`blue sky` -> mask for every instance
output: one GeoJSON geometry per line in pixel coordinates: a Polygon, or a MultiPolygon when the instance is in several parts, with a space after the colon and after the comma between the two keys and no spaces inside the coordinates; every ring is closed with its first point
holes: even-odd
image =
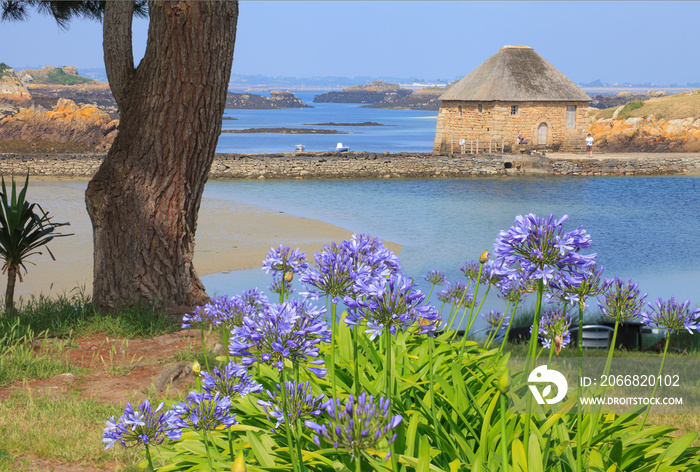
{"type": "MultiPolygon", "coordinates": [[[[700,82],[700,61],[697,56],[700,49],[700,2],[609,1],[563,2],[550,1],[532,2],[390,1],[245,1],[241,3],[233,73],[306,77],[321,76],[386,76],[452,80],[464,76],[504,45],[528,45],[575,82],[588,82],[598,79],[608,82],[654,83],[661,84],[700,82]]],[[[15,67],[54,65],[75,65],[79,68],[103,68],[101,24],[90,21],[74,21],[69,31],[61,31],[49,17],[33,13],[27,23],[0,23],[0,61],[15,67]]],[[[145,45],[147,22],[142,20],[135,24],[135,55],[140,59],[145,45]]]]}

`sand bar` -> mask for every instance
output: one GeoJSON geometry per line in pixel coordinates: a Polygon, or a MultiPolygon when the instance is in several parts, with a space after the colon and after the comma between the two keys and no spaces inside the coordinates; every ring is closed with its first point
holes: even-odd
{"type": "MultiPolygon", "coordinates": [[[[260,267],[262,261],[271,246],[277,247],[281,244],[304,250],[312,261],[313,253],[319,251],[326,242],[345,240],[352,235],[351,231],[317,220],[298,217],[250,205],[210,199],[204,199],[200,210],[196,240],[194,263],[199,275],[260,267]]],[[[62,229],[75,235],[55,239],[48,245],[57,260],[53,262],[46,251],[29,259],[36,265],[27,264],[28,273],[24,275],[24,282],[17,284],[16,295],[25,298],[42,293],[46,295],[69,293],[77,288],[91,294],[93,261],[92,250],[92,227],[84,205],[84,193],[89,179],[32,177],[27,196],[30,202],[38,202],[58,222],[68,221],[71,225],[62,229]]],[[[387,247],[398,253],[401,246],[386,242],[387,247]]],[[[2,276],[2,288],[5,288],[6,278],[2,276]]]]}

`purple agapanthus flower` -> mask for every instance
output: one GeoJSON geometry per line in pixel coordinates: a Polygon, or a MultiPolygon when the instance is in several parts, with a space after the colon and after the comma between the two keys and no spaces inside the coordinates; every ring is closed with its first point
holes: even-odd
{"type": "Polygon", "coordinates": [[[473,300],[473,295],[468,293],[468,286],[460,282],[448,283],[446,287],[438,295],[438,299],[444,303],[449,303],[466,307],[470,306],[473,300]]]}
{"type": "Polygon", "coordinates": [[[532,287],[525,286],[523,285],[524,281],[520,279],[510,279],[506,277],[499,279],[495,286],[499,291],[498,297],[512,303],[522,303],[524,300],[527,294],[533,292],[532,287]]]}
{"type": "Polygon", "coordinates": [[[330,342],[331,332],[323,317],[326,308],[317,308],[307,300],[292,299],[280,304],[269,305],[256,315],[243,318],[242,325],[233,329],[230,336],[229,353],[233,356],[241,357],[241,363],[247,367],[258,362],[272,364],[281,371],[284,365],[284,360],[288,359],[294,363],[308,363],[307,369],[321,377],[325,375],[325,369],[318,367],[324,363],[323,359],[318,359],[320,342],[330,342]]]}
{"type": "Polygon", "coordinates": [[[351,256],[356,261],[356,266],[365,265],[369,267],[372,277],[386,277],[400,270],[400,263],[398,257],[386,248],[381,240],[366,234],[353,234],[350,240],[344,242],[351,256]]]}
{"type": "Polygon", "coordinates": [[[440,285],[444,284],[446,280],[446,276],[440,272],[436,270],[430,270],[425,277],[424,275],[424,280],[428,282],[433,285],[440,285]]]}
{"type": "Polygon", "coordinates": [[[624,282],[616,276],[614,279],[605,279],[602,285],[602,289],[598,299],[598,305],[605,316],[616,319],[620,322],[631,320],[640,317],[645,303],[646,293],[640,296],[638,285],[630,280],[624,282]]]}
{"type": "Polygon", "coordinates": [[[203,326],[213,323],[208,314],[205,310],[203,306],[197,306],[192,313],[188,313],[184,315],[182,321],[182,325],[181,325],[183,329],[188,329],[194,326],[203,326]]]}
{"type": "Polygon", "coordinates": [[[688,300],[683,303],[677,303],[673,296],[665,302],[659,297],[654,305],[647,303],[652,310],[641,314],[643,322],[650,326],[654,325],[657,327],[665,328],[672,332],[686,330],[691,334],[695,331],[700,331],[700,309],[690,310],[690,301],[688,300]]]}
{"type": "Polygon", "coordinates": [[[569,329],[571,324],[571,320],[569,315],[559,310],[548,310],[541,316],[539,327],[539,340],[543,347],[550,348],[554,342],[558,353],[561,348],[569,344],[571,339],[569,329]]]}
{"type": "Polygon", "coordinates": [[[432,305],[424,305],[425,296],[411,279],[399,273],[394,273],[388,278],[375,278],[362,282],[358,282],[358,291],[362,296],[357,298],[345,297],[344,302],[348,309],[348,313],[345,320],[348,325],[356,325],[363,319],[367,320],[368,333],[372,340],[385,329],[389,329],[392,334],[396,334],[399,329],[403,330],[414,325],[418,325],[420,334],[436,330],[438,311],[432,305]]]}
{"type": "Polygon", "coordinates": [[[106,422],[107,426],[104,430],[102,440],[105,444],[105,450],[118,443],[125,447],[133,446],[141,444],[148,445],[160,445],[166,437],[178,440],[181,436],[180,428],[171,424],[175,414],[171,409],[160,413],[164,406],[162,402],[154,411],[151,407],[149,400],[146,400],[139,405],[138,409],[134,410],[131,404],[127,403],[123,414],[117,422],[113,416],[106,422]]]}
{"type": "Polygon", "coordinates": [[[278,275],[284,275],[292,273],[300,273],[308,268],[308,264],[306,260],[306,254],[302,251],[298,249],[292,250],[287,246],[280,245],[277,249],[271,247],[265,259],[263,260],[262,267],[267,273],[272,273],[273,276],[278,275]]]}
{"type": "MultiPolygon", "coordinates": [[[[304,383],[300,382],[296,383],[288,381],[284,383],[286,387],[287,409],[289,416],[290,425],[293,429],[297,420],[302,420],[320,415],[325,407],[325,395],[314,396],[310,385],[308,381],[304,383]]],[[[275,391],[266,390],[269,400],[258,400],[258,404],[262,407],[269,418],[275,418],[276,424],[272,431],[277,434],[276,429],[285,421],[285,409],[283,403],[280,384],[277,384],[275,391]]]]}
{"type": "Polygon", "coordinates": [[[272,284],[269,285],[268,288],[270,292],[280,294],[284,289],[284,293],[288,296],[295,292],[292,286],[291,281],[283,280],[281,276],[274,276],[272,284]]]}
{"type": "Polygon", "coordinates": [[[172,419],[172,424],[178,428],[189,429],[196,431],[212,431],[221,425],[226,429],[233,425],[237,424],[236,415],[230,413],[231,405],[231,401],[230,397],[221,395],[218,391],[213,395],[207,392],[190,392],[186,399],[186,402],[177,404],[173,409],[175,414],[172,419]]]}
{"type": "Polygon", "coordinates": [[[332,298],[333,303],[337,303],[343,296],[351,294],[357,279],[366,277],[370,275],[370,268],[365,265],[356,266],[356,263],[347,247],[342,244],[325,244],[323,251],[315,253],[314,257],[318,270],[310,269],[303,273],[299,280],[310,288],[332,298]]]}
{"type": "MultiPolygon", "coordinates": [[[[307,420],[303,423],[316,433],[313,437],[315,444],[320,447],[321,443],[320,438],[337,449],[342,448],[350,451],[353,459],[358,458],[361,450],[376,449],[382,446],[382,441],[386,440],[387,447],[396,439],[396,433],[391,433],[402,421],[402,415],[391,415],[389,410],[390,401],[382,396],[376,399],[372,396],[367,396],[366,392],[362,392],[356,400],[353,395],[349,395],[344,404],[338,399],[326,402],[326,411],[330,418],[326,422],[320,421],[316,422],[307,420]]],[[[389,457],[390,453],[386,453],[385,461],[389,457]]]]}
{"type": "Polygon", "coordinates": [[[466,278],[472,281],[476,281],[478,277],[481,284],[489,284],[494,285],[499,281],[500,277],[496,269],[494,261],[490,260],[482,264],[479,261],[467,260],[462,266],[460,270],[466,278]],[[481,275],[479,278],[479,271],[481,268],[481,275]]]}
{"type": "Polygon", "coordinates": [[[492,310],[486,314],[481,314],[482,317],[490,327],[495,328],[496,330],[504,328],[508,325],[510,318],[509,316],[505,316],[500,312],[496,310],[492,310]]]}
{"type": "Polygon", "coordinates": [[[233,398],[237,396],[244,397],[250,393],[261,392],[262,386],[253,380],[251,375],[249,375],[246,368],[241,365],[231,362],[220,371],[215,365],[213,375],[204,371],[201,373],[202,387],[203,390],[213,395],[218,391],[221,395],[233,398]]]}
{"type": "Polygon", "coordinates": [[[252,312],[257,312],[261,311],[264,307],[270,304],[268,297],[261,291],[256,288],[255,289],[247,290],[241,293],[239,298],[245,303],[253,309],[252,312]]]}
{"type": "Polygon", "coordinates": [[[527,216],[518,215],[515,220],[515,224],[507,230],[500,232],[494,245],[495,265],[500,276],[512,279],[522,278],[528,285],[532,281],[542,281],[545,287],[562,279],[577,286],[583,280],[584,274],[595,262],[595,254],[587,255],[580,254],[580,250],[591,248],[591,238],[581,226],[571,232],[564,232],[563,223],[569,218],[566,214],[558,221],[551,215],[547,218],[541,218],[529,213],[527,216]]]}
{"type": "Polygon", "coordinates": [[[583,306],[589,306],[585,303],[587,298],[592,297],[596,297],[602,293],[603,287],[601,279],[604,268],[602,267],[598,268],[594,267],[584,273],[584,277],[579,284],[571,284],[567,279],[562,279],[552,284],[552,291],[548,295],[550,299],[557,299],[565,304],[577,305],[583,302],[583,306]]]}

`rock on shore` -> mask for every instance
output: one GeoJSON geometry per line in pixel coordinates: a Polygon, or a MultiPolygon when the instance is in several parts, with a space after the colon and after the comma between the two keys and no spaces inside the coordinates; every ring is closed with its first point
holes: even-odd
{"type": "Polygon", "coordinates": [[[589,125],[589,131],[594,137],[596,151],[611,152],[700,152],[700,119],[693,118],[666,120],[656,118],[652,115],[645,118],[639,117],[622,120],[610,119],[600,119],[589,125]]]}
{"type": "Polygon", "coordinates": [[[91,105],[78,106],[71,100],[59,99],[56,106],[50,111],[43,112],[25,108],[21,109],[17,114],[3,118],[0,122],[0,150],[15,152],[25,149],[29,151],[49,151],[59,149],[64,152],[99,152],[108,150],[117,134],[119,121],[111,119],[108,114],[91,105]]]}

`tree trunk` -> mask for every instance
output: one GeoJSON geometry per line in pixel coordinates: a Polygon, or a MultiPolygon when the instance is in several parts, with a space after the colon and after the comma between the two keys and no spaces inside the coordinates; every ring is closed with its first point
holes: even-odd
{"type": "Polygon", "coordinates": [[[6,290],[5,305],[5,310],[10,313],[14,312],[14,296],[16,280],[17,272],[17,267],[10,265],[7,269],[7,276],[8,278],[6,290]]]}
{"type": "Polygon", "coordinates": [[[104,37],[105,59],[110,85],[120,110],[119,132],[106,158],[86,190],[86,205],[93,225],[94,249],[94,273],[93,300],[100,306],[130,305],[140,301],[161,301],[176,305],[200,304],[208,298],[192,264],[197,216],[220,132],[232,64],[239,3],[232,1],[149,1],[150,22],[145,57],[134,70],[131,46],[131,28],[132,2],[107,0],[104,18],[104,37]]]}

